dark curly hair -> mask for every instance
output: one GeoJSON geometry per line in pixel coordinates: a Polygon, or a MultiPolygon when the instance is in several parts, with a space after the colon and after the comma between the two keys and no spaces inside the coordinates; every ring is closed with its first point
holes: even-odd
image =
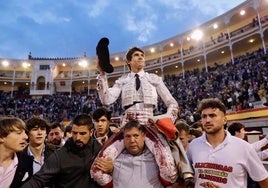
{"type": "Polygon", "coordinates": [[[37,116],[33,116],[26,121],[27,133],[28,134],[30,130],[36,127],[38,127],[45,128],[47,133],[49,132],[50,128],[50,124],[44,119],[37,116]]]}

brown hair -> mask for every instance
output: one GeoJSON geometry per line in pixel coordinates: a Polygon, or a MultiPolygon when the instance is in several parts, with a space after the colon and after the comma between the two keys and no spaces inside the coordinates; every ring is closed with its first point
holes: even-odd
{"type": "Polygon", "coordinates": [[[25,130],[26,132],[26,127],[25,123],[22,119],[14,117],[1,117],[0,120],[0,137],[2,138],[6,137],[12,132],[16,130],[16,128],[20,130],[25,130]]]}
{"type": "Polygon", "coordinates": [[[55,128],[59,127],[61,131],[64,131],[64,129],[63,125],[59,122],[55,122],[51,123],[49,128],[50,128],[49,132],[51,129],[55,129],[55,128]]]}
{"type": "MultiPolygon", "coordinates": [[[[131,47],[128,51],[126,55],[126,60],[128,61],[126,62],[131,61],[133,53],[137,51],[138,51],[144,54],[144,51],[141,49],[135,46],[133,47],[131,47]]],[[[131,70],[131,68],[129,64],[127,64],[130,70],[131,70]]]]}
{"type": "Polygon", "coordinates": [[[183,120],[179,120],[175,122],[177,123],[175,125],[178,131],[180,131],[184,130],[187,135],[189,134],[190,130],[190,126],[183,120]]]}
{"type": "Polygon", "coordinates": [[[205,99],[201,100],[201,101],[198,105],[198,111],[201,115],[201,113],[204,109],[211,108],[217,108],[225,114],[226,114],[226,108],[224,104],[217,98],[209,98],[205,99]]]}
{"type": "Polygon", "coordinates": [[[235,134],[235,132],[240,132],[241,129],[246,127],[241,123],[239,122],[234,122],[228,126],[228,130],[230,133],[230,134],[234,136],[235,134]]]}
{"type": "Polygon", "coordinates": [[[111,119],[111,117],[112,111],[108,110],[107,108],[101,107],[99,108],[94,111],[93,112],[92,116],[93,120],[97,121],[98,120],[103,116],[105,116],[109,122],[111,119]]]}
{"type": "Polygon", "coordinates": [[[94,125],[92,119],[89,115],[85,114],[80,114],[76,116],[73,120],[73,125],[80,126],[87,126],[90,128],[88,129],[93,129],[94,127],[94,125]]]}
{"type": "Polygon", "coordinates": [[[144,132],[144,128],[143,125],[141,125],[138,121],[134,120],[130,120],[130,121],[126,123],[126,124],[123,128],[123,130],[124,132],[133,128],[137,128],[139,131],[144,132]]]}
{"type": "Polygon", "coordinates": [[[49,132],[50,126],[49,128],[49,123],[44,119],[37,116],[33,116],[26,121],[27,133],[28,134],[30,130],[36,127],[45,128],[47,133],[49,132]]]}

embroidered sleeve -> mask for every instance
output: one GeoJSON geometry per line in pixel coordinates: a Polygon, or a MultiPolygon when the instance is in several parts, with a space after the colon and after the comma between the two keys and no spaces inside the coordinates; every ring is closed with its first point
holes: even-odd
{"type": "Polygon", "coordinates": [[[109,88],[108,83],[107,76],[105,75],[98,75],[97,80],[98,78],[97,85],[97,90],[99,95],[100,101],[101,99],[102,104],[107,105],[109,105],[116,101],[120,94],[122,89],[122,78],[119,78],[112,87],[109,88]]]}
{"type": "Polygon", "coordinates": [[[167,108],[167,113],[164,115],[168,115],[173,121],[174,123],[176,119],[177,119],[179,110],[177,101],[174,98],[171,94],[170,92],[164,83],[161,77],[158,76],[154,74],[149,74],[150,81],[156,88],[158,94],[161,98],[165,104],[167,108]]]}

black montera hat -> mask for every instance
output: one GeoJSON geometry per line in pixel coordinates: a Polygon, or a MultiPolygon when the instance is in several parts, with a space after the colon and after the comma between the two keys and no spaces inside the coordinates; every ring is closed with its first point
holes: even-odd
{"type": "Polygon", "coordinates": [[[113,66],[110,63],[110,58],[108,46],[109,44],[109,39],[105,37],[104,37],[99,40],[99,41],[96,48],[96,53],[98,57],[99,61],[100,68],[105,72],[108,73],[112,73],[114,70],[113,66]]]}

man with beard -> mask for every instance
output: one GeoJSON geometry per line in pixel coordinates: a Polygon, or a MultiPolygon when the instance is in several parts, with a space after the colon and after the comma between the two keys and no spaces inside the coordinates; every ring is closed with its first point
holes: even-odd
{"type": "Polygon", "coordinates": [[[253,147],[247,142],[239,138],[232,136],[229,132],[224,129],[224,125],[227,123],[226,108],[222,102],[218,99],[211,99],[203,99],[198,106],[198,110],[201,115],[201,121],[205,134],[195,139],[189,144],[188,155],[190,161],[195,171],[195,187],[220,188],[228,188],[232,187],[239,188],[243,188],[247,187],[247,174],[255,181],[257,181],[262,188],[268,188],[268,174],[257,154],[253,147]]]}
{"type": "Polygon", "coordinates": [[[90,187],[90,188],[99,187],[91,178],[90,180],[89,168],[95,157],[100,150],[101,146],[95,139],[91,138],[93,127],[93,123],[91,117],[85,114],[82,114],[75,117],[73,121],[72,130],[72,137],[67,140],[64,146],[57,150],[46,160],[44,164],[38,172],[27,182],[21,187],[26,188],[32,187],[35,188],[42,187],[46,184],[50,182],[54,182],[54,187],[62,187],[69,188],[79,187],[83,188],[90,187]]]}
{"type": "Polygon", "coordinates": [[[48,132],[47,139],[47,143],[58,146],[60,146],[64,145],[64,138],[63,140],[64,132],[61,124],[57,122],[55,122],[51,124],[49,134],[48,132]]]}

